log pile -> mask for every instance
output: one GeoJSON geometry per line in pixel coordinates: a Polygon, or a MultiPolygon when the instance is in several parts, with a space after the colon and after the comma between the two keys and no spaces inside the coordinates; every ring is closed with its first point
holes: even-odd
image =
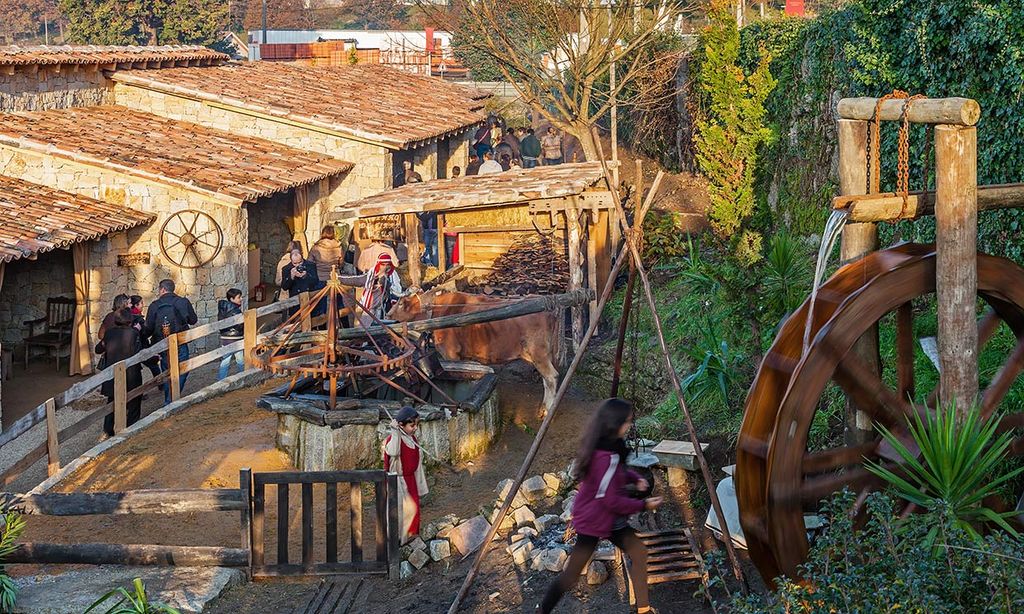
{"type": "Polygon", "coordinates": [[[558,294],[566,291],[569,279],[568,259],[561,244],[556,238],[542,235],[530,235],[518,239],[512,244],[508,251],[494,260],[491,272],[485,276],[462,283],[459,289],[466,292],[494,295],[558,294]]]}

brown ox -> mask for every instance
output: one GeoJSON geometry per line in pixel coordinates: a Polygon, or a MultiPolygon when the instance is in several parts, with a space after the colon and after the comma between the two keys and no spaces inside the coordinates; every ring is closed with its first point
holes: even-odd
{"type": "MultiPolygon", "coordinates": [[[[543,379],[544,387],[544,408],[549,409],[556,393],[558,372],[554,365],[558,348],[558,312],[539,312],[508,319],[433,331],[436,348],[446,360],[472,360],[489,365],[499,365],[521,359],[533,365],[543,379]]],[[[389,316],[396,320],[406,322],[477,311],[507,304],[509,300],[459,292],[434,293],[429,292],[403,297],[392,309],[389,316]]]]}

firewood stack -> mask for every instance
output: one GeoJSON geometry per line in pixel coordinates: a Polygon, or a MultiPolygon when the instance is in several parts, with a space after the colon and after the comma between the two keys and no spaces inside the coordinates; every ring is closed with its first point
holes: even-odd
{"type": "Polygon", "coordinates": [[[460,289],[467,292],[496,295],[556,294],[567,291],[569,276],[568,261],[562,245],[551,237],[532,234],[515,240],[509,250],[497,258],[492,265],[493,269],[490,274],[464,283],[460,289]]]}

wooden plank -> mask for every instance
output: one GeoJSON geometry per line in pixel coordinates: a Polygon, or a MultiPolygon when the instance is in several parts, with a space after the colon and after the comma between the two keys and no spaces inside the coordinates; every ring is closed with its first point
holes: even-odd
{"type": "Polygon", "coordinates": [[[28,452],[18,461],[4,472],[0,477],[0,484],[5,486],[15,480],[28,468],[47,455],[47,441],[44,441],[28,452]]]}
{"type": "Polygon", "coordinates": [[[265,485],[254,482],[253,509],[252,540],[252,548],[251,565],[252,569],[264,566],[264,533],[265,507],[265,485]]]}
{"type": "Polygon", "coordinates": [[[382,482],[386,480],[387,473],[382,470],[352,470],[348,471],[313,471],[309,472],[287,471],[268,473],[254,473],[254,482],[258,484],[319,483],[334,482],[382,482]]]}
{"type": "MultiPolygon", "coordinates": [[[[310,295],[308,292],[304,292],[299,295],[299,307],[300,311],[305,310],[308,308],[310,300],[310,295]]],[[[307,312],[302,320],[301,326],[301,330],[307,332],[312,330],[311,312],[307,312]]]]}
{"type": "MultiPolygon", "coordinates": [[[[114,366],[113,365],[73,385],[55,398],[58,407],[64,407],[80,399],[99,387],[106,381],[112,378],[114,366]]],[[[142,363],[151,358],[160,354],[168,349],[167,339],[162,339],[149,348],[145,349],[125,360],[126,368],[142,363]]],[[[0,446],[8,441],[0,437],[0,446]]]]}
{"type": "MultiPolygon", "coordinates": [[[[579,210],[573,206],[566,209],[564,214],[567,228],[567,241],[569,280],[567,291],[570,292],[583,288],[583,256],[581,250],[581,239],[580,226],[578,222],[579,210]]],[[[584,332],[583,308],[579,306],[573,306],[571,310],[571,330],[574,352],[579,350],[584,332]]],[[[570,200],[575,204],[575,199],[570,200]]]]}
{"type": "MultiPolygon", "coordinates": [[[[599,288],[597,270],[597,247],[595,234],[597,230],[597,225],[590,215],[588,217],[589,223],[587,228],[586,253],[587,277],[587,287],[595,291],[599,288]]],[[[588,323],[598,318],[596,297],[589,303],[588,318],[588,323]]]]}
{"type": "Polygon", "coordinates": [[[259,307],[254,310],[256,313],[257,317],[271,314],[281,312],[299,305],[299,300],[298,296],[294,296],[287,299],[259,307]]]}
{"type": "Polygon", "coordinates": [[[387,534],[387,524],[388,520],[387,513],[387,489],[385,483],[375,483],[375,517],[374,521],[375,525],[374,529],[375,533],[375,560],[381,562],[386,562],[388,553],[387,534]]]}
{"type": "MultiPolygon", "coordinates": [[[[946,124],[961,126],[973,126],[980,119],[980,106],[975,100],[965,98],[953,97],[937,99],[918,99],[913,102],[907,113],[907,119],[912,123],[946,124]]],[[[868,121],[875,119],[878,98],[842,98],[837,105],[838,116],[843,119],[868,121]]],[[[886,121],[897,121],[902,120],[906,99],[890,99],[883,102],[877,115],[880,119],[886,121]]]]}
{"type": "Polygon", "coordinates": [[[9,425],[7,429],[0,435],[0,447],[12,441],[46,419],[46,402],[43,402],[29,413],[9,425]]]}
{"type": "Polygon", "coordinates": [[[179,347],[177,334],[173,334],[167,337],[168,347],[168,372],[171,402],[179,399],[181,394],[180,381],[179,347]]]}
{"type": "Polygon", "coordinates": [[[242,324],[244,319],[244,314],[238,314],[224,319],[193,327],[179,333],[179,343],[186,343],[192,341],[214,334],[219,334],[222,329],[242,324]]]}
{"type": "Polygon", "coordinates": [[[114,424],[114,434],[120,434],[127,426],[126,406],[127,402],[126,375],[126,369],[124,361],[120,361],[114,365],[115,369],[114,374],[114,397],[113,402],[114,424]]]}
{"type": "Polygon", "coordinates": [[[976,242],[977,238],[977,128],[940,125],[935,128],[936,202],[935,208],[936,228],[936,295],[940,368],[940,400],[943,405],[954,402],[962,416],[978,398],[978,340],[976,320],[977,284],[976,242]]]}
{"type": "Polygon", "coordinates": [[[313,483],[305,483],[301,485],[302,506],[301,510],[302,518],[302,564],[304,569],[311,570],[313,563],[313,483]]]}
{"type": "Polygon", "coordinates": [[[46,412],[47,446],[48,466],[47,465],[48,476],[54,476],[60,469],[58,426],[55,415],[56,407],[53,397],[45,402],[46,412]]]}
{"type": "Polygon", "coordinates": [[[313,566],[312,574],[306,574],[301,564],[265,566],[253,569],[253,577],[257,580],[268,578],[285,577],[291,577],[307,575],[350,575],[385,574],[390,571],[385,564],[375,561],[364,561],[360,563],[349,562],[327,563],[318,563],[313,566]]]}
{"type": "MultiPolygon", "coordinates": [[[[849,208],[848,222],[878,222],[896,219],[916,219],[935,214],[935,190],[910,192],[910,196],[916,199],[916,205],[908,208],[900,214],[902,210],[882,207],[870,200],[854,202],[849,208]]],[[[977,190],[977,206],[979,211],[1024,207],[1024,184],[1015,183],[1011,184],[998,184],[979,186],[977,190]]]]}
{"type": "Polygon", "coordinates": [[[408,249],[408,267],[411,285],[415,287],[420,287],[422,282],[422,273],[420,263],[420,257],[422,249],[420,245],[420,238],[419,219],[414,213],[408,213],[403,216],[404,221],[406,242],[408,249]]]}
{"type": "Polygon", "coordinates": [[[399,579],[399,569],[401,558],[399,551],[403,530],[400,524],[398,493],[398,482],[399,476],[395,474],[388,474],[387,478],[388,522],[388,545],[387,558],[389,579],[395,581],[399,579]]]}
{"type": "Polygon", "coordinates": [[[166,372],[163,372],[158,375],[151,377],[139,386],[129,391],[125,400],[129,402],[148,393],[150,391],[158,388],[169,380],[166,372]]]}
{"type": "Polygon", "coordinates": [[[255,367],[255,363],[252,356],[257,343],[257,334],[258,330],[257,319],[258,315],[257,310],[250,309],[244,313],[243,334],[243,347],[245,368],[248,369],[255,367]]]}
{"type": "Polygon", "coordinates": [[[337,563],[338,530],[338,525],[337,521],[338,513],[338,508],[337,483],[331,482],[326,484],[326,558],[328,563],[337,563]]]}
{"type": "Polygon", "coordinates": [[[446,237],[445,239],[445,215],[441,212],[437,217],[438,249],[438,267],[441,272],[447,271],[446,237]]]}
{"type": "Polygon", "coordinates": [[[5,563],[40,564],[88,564],[182,566],[216,566],[243,567],[247,565],[248,551],[238,548],[213,547],[90,543],[66,544],[44,543],[20,543],[5,559],[5,563]]]}
{"type": "Polygon", "coordinates": [[[251,568],[252,564],[252,532],[253,528],[252,517],[252,472],[250,468],[245,467],[240,469],[239,474],[239,492],[242,503],[242,508],[240,512],[240,524],[241,548],[248,552],[247,566],[251,568]]]}
{"type": "Polygon", "coordinates": [[[243,493],[238,489],[149,489],[117,492],[76,492],[66,493],[50,492],[39,494],[0,493],[0,501],[28,515],[69,516],[141,514],[169,514],[244,510],[247,506],[243,493]]]}
{"type": "Polygon", "coordinates": [[[220,346],[213,350],[199,354],[187,360],[180,363],[180,372],[187,373],[207,364],[217,361],[227,355],[240,351],[244,351],[244,339],[224,346],[220,346]]]}
{"type": "Polygon", "coordinates": [[[362,496],[361,485],[358,483],[350,483],[350,497],[351,553],[350,560],[357,562],[363,560],[362,544],[363,540],[362,526],[363,522],[362,517],[362,496]]]}
{"type": "Polygon", "coordinates": [[[277,565],[287,564],[289,559],[288,549],[289,513],[289,483],[278,483],[277,490],[277,565]]]}

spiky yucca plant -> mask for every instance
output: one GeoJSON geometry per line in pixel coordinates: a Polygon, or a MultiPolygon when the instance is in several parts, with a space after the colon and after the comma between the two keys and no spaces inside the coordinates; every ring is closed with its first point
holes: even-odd
{"type": "Polygon", "coordinates": [[[102,596],[87,609],[84,614],[88,614],[92,612],[101,612],[100,608],[108,608],[102,610],[103,614],[181,614],[178,610],[160,602],[150,602],[147,596],[145,586],[140,578],[134,578],[131,591],[123,587],[113,589],[102,596]],[[108,606],[106,602],[115,598],[117,601],[108,606]]]}
{"type": "MultiPolygon", "coordinates": [[[[909,433],[920,452],[920,457],[881,424],[875,427],[903,460],[903,465],[898,473],[884,467],[876,461],[866,461],[867,469],[887,482],[900,498],[924,508],[948,515],[956,526],[975,539],[982,540],[977,527],[986,522],[993,523],[1015,537],[1020,535],[1006,520],[1018,512],[997,512],[984,505],[984,499],[997,493],[999,487],[1024,471],[1024,466],[1008,471],[1000,468],[1013,438],[1011,431],[997,434],[998,420],[994,418],[982,422],[978,405],[973,406],[961,417],[953,402],[928,413],[924,421],[916,411],[908,422],[909,433]]],[[[927,538],[933,544],[940,527],[934,527],[927,538]]]]}

